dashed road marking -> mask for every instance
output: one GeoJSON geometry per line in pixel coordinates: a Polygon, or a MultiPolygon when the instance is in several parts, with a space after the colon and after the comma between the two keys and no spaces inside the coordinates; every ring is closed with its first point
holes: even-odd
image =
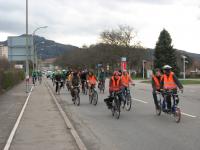
{"type": "Polygon", "coordinates": [[[189,117],[196,118],[197,116],[192,115],[182,112],[181,114],[189,117]]]}
{"type": "MultiPolygon", "coordinates": [[[[192,115],[187,113],[181,112],[182,115],[187,116],[192,118],[196,118],[198,116],[192,115]]],[[[146,104],[148,104],[148,102],[138,99],[134,98],[132,98],[132,100],[140,102],[146,104]]]]}
{"type": "Polygon", "coordinates": [[[134,98],[132,98],[132,100],[140,102],[146,104],[148,104],[148,102],[138,99],[134,98]]]}

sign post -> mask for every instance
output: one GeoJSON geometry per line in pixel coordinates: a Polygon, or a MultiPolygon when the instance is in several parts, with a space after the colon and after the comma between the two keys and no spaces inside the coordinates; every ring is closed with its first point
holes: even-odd
{"type": "Polygon", "coordinates": [[[122,57],[121,60],[121,70],[123,71],[127,71],[127,62],[126,57],[122,57]]]}

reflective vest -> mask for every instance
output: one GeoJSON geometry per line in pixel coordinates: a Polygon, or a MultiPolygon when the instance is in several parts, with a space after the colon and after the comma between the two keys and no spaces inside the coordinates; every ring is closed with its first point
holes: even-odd
{"type": "Polygon", "coordinates": [[[119,76],[117,80],[113,78],[115,77],[112,77],[111,79],[111,81],[110,90],[113,91],[119,91],[120,89],[120,78],[119,76]]]}
{"type": "Polygon", "coordinates": [[[159,90],[161,87],[160,83],[161,79],[162,81],[162,76],[160,77],[160,81],[159,80],[156,76],[153,75],[152,78],[155,84],[157,90],[159,90]]]}
{"type": "Polygon", "coordinates": [[[126,77],[125,75],[122,75],[121,80],[121,81],[123,85],[124,86],[128,87],[131,80],[129,75],[127,73],[126,77]]]}
{"type": "Polygon", "coordinates": [[[169,75],[168,77],[165,73],[163,76],[164,80],[164,87],[163,85],[164,89],[169,89],[169,90],[178,88],[177,87],[177,86],[173,78],[174,73],[172,71],[169,75]]]}
{"type": "Polygon", "coordinates": [[[93,74],[93,76],[88,76],[88,80],[90,84],[96,84],[96,78],[93,74]]]}

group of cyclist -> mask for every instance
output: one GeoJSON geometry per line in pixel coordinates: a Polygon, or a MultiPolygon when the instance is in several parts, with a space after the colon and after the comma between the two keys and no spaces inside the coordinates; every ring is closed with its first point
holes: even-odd
{"type": "MultiPolygon", "coordinates": [[[[68,88],[68,89],[71,93],[72,99],[73,102],[74,98],[74,88],[80,87],[78,91],[80,94],[80,88],[83,90],[81,90],[84,94],[84,91],[89,91],[89,95],[91,94],[91,90],[96,87],[97,84],[98,88],[101,84],[105,87],[105,83],[106,75],[103,68],[102,68],[98,74],[98,79],[92,71],[87,71],[89,70],[85,69],[81,71],[74,70],[64,71],[56,71],[56,72],[52,74],[52,81],[56,83],[56,92],[58,92],[58,88],[64,87],[65,83],[68,88]]],[[[161,69],[155,69],[155,73],[152,76],[152,86],[153,92],[152,92],[156,110],[157,109],[159,109],[158,101],[157,96],[157,92],[161,92],[167,90],[171,90],[175,93],[177,93],[178,87],[183,93],[183,87],[182,85],[174,73],[171,71],[172,67],[168,65],[166,65],[161,69]]],[[[132,78],[131,77],[127,71],[128,70],[117,70],[119,71],[114,71],[114,72],[110,78],[109,83],[109,97],[112,97],[113,93],[121,91],[121,93],[119,96],[120,101],[125,103],[125,95],[130,85],[135,85],[132,78]]],[[[171,98],[169,95],[167,98],[167,107],[169,111],[171,108],[171,98]]],[[[110,108],[110,104],[111,98],[110,100],[109,98],[104,100],[109,108],[110,108]]],[[[177,104],[179,103],[179,99],[177,94],[176,99],[177,104]]]]}
{"type": "MultiPolygon", "coordinates": [[[[154,75],[152,75],[152,83],[153,93],[152,91],[155,107],[157,110],[160,109],[158,104],[157,93],[157,92],[164,93],[166,91],[171,91],[176,95],[175,100],[176,98],[176,104],[180,103],[179,102],[179,98],[177,94],[178,87],[182,93],[183,91],[183,86],[178,79],[174,73],[174,72],[171,71],[172,67],[168,65],[164,65],[166,66],[163,66],[162,70],[158,68],[156,69],[154,75]]],[[[166,97],[167,106],[167,110],[165,111],[170,111],[172,106],[171,101],[171,97],[172,96],[168,95],[166,97]]]]}
{"type": "Polygon", "coordinates": [[[32,71],[32,82],[34,86],[36,82],[38,80],[41,85],[42,79],[42,73],[39,69],[38,71],[32,71]]]}

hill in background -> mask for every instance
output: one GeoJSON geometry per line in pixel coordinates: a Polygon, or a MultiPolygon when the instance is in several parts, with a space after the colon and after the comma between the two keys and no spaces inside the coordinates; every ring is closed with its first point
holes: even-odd
{"type": "MultiPolygon", "coordinates": [[[[38,57],[42,58],[43,59],[53,58],[58,57],[64,54],[65,52],[73,50],[78,49],[78,47],[71,45],[67,45],[58,43],[54,41],[46,39],[43,37],[38,36],[34,36],[34,41],[36,49],[36,50],[38,53],[38,57]]],[[[0,42],[0,44],[7,45],[7,41],[2,41],[4,42],[0,42]]],[[[22,34],[21,36],[23,36],[22,34]]]]}

